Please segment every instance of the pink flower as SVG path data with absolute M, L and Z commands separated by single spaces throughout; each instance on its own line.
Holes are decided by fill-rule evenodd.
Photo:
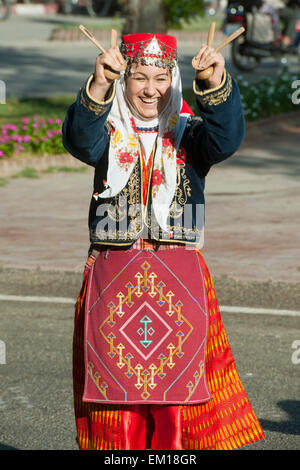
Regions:
M 33 128 L 37 129 L 35 128 L 39 127 L 39 124 L 38 123 L 34 123 L 33 126 Z
M 44 142 L 48 140 L 48 137 L 44 136 L 40 139 Z
M 33 115 L 33 119 L 35 120 L 40 118 L 39 117 L 38 115 Z
M 22 141 L 22 136 L 20 135 L 14 135 L 11 137 L 13 141 L 19 142 Z
M 52 132 L 48 131 L 47 134 L 49 138 L 52 138 L 54 135 Z
M 2 150 L 0 150 L 0 156 L 1 158 L 4 154 Z
M 56 119 L 55 122 L 57 125 L 60 125 L 62 121 L 60 120 L 62 119 Z
M 53 119 L 49 118 L 48 120 L 47 118 L 47 122 L 48 124 L 52 124 L 53 123 Z
M 20 151 L 24 151 L 25 149 L 25 147 L 21 146 L 19 148 Z
M 131 163 L 133 162 L 133 158 L 131 154 L 127 152 L 122 152 L 121 154 L 120 152 L 119 159 L 120 163 Z
M 157 169 L 153 171 L 152 178 L 152 184 L 155 185 L 160 185 L 162 182 L 162 176 L 159 170 L 158 171 Z
M 23 142 L 27 142 L 31 141 L 31 136 L 27 135 L 26 134 L 23 138 Z
M 25 130 L 23 131 L 27 130 L 28 126 L 22 126 L 22 130 Z
M 22 119 L 22 121 L 24 124 L 28 124 L 30 120 L 28 117 L 26 117 Z

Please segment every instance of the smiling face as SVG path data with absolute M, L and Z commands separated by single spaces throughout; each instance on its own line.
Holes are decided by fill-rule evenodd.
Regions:
M 131 73 L 126 80 L 126 91 L 128 99 L 135 110 L 141 117 L 150 119 L 158 116 L 165 107 L 169 99 L 171 91 L 171 74 L 169 70 L 170 69 L 147 65 L 135 64 L 132 67 Z

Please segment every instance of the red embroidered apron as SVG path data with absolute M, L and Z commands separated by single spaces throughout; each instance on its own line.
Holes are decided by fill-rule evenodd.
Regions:
M 87 300 L 87 287 L 89 283 L 95 258 L 94 252 L 89 256 L 84 270 L 82 287 L 78 296 L 75 312 L 73 349 L 73 370 L 74 406 L 77 434 L 77 440 L 80 450 L 141 450 L 145 449 L 216 450 L 234 449 L 264 438 L 264 433 L 250 403 L 238 373 L 221 317 L 211 276 L 201 253 L 196 252 L 204 275 L 209 318 L 209 324 L 206 349 L 206 377 L 212 398 L 204 403 L 173 405 L 135 404 L 120 404 L 83 402 L 84 378 L 85 380 L 84 352 L 85 304 Z
M 107 259 L 104 251 L 99 253 L 93 265 L 87 288 L 85 311 L 85 383 L 83 401 L 99 403 L 150 403 L 161 404 L 198 403 L 208 401 L 211 396 L 206 382 L 205 367 L 206 341 L 208 326 L 208 312 L 204 279 L 197 252 L 179 248 L 175 251 L 125 250 L 110 250 Z

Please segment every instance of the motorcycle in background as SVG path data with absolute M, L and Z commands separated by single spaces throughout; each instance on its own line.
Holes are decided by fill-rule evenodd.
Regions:
M 299 49 L 288 49 L 274 44 L 274 36 L 270 15 L 260 13 L 255 5 L 255 0 L 249 8 L 249 2 L 230 2 L 225 12 L 225 17 L 222 28 L 223 32 L 227 35 L 229 35 L 241 26 L 245 27 L 245 32 L 234 41 L 232 42 L 231 51 L 231 58 L 234 65 L 241 71 L 248 72 L 253 70 L 258 67 L 261 61 L 270 57 L 285 62 L 287 56 L 298 54 L 299 58 Z

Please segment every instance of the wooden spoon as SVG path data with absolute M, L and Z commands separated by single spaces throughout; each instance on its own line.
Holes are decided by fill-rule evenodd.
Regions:
M 196 72 L 196 78 L 202 80 L 204 80 L 208 78 L 212 75 L 214 70 L 213 66 L 207 68 L 207 69 L 203 70 L 199 69 L 199 60 L 195 58 L 193 58 L 192 63 L 193 68 L 195 68 Z M 245 27 L 240 27 L 238 30 L 233 33 L 228 37 L 216 48 L 216 52 L 218 52 L 227 45 L 239 36 L 245 31 Z M 211 46 L 212 41 L 215 27 L 214 22 L 213 22 L 210 27 L 208 38 L 208 45 Z
M 119 78 L 120 74 L 121 71 L 125 70 L 127 65 L 125 61 L 125 64 L 121 66 L 119 71 L 114 70 L 107 66 L 105 66 L 105 72 L 104 70 L 105 77 L 109 79 L 110 80 L 114 80 L 118 78 Z M 79 28 L 86 36 L 89 39 L 100 49 L 102 53 L 106 52 L 105 48 L 101 45 L 87 28 L 80 24 Z M 116 47 L 117 45 L 117 31 L 113 29 L 111 31 L 111 47 Z

